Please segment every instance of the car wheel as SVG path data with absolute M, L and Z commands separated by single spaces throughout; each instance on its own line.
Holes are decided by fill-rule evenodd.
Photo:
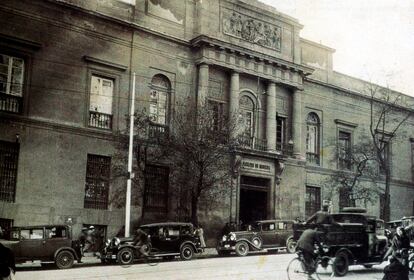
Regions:
M 60 252 L 56 255 L 55 260 L 56 266 L 60 269 L 67 269 L 72 267 L 74 262 L 74 255 L 69 251 L 65 250 Z
M 293 237 L 291 237 L 287 240 L 286 247 L 286 251 L 289 253 L 294 253 L 296 252 L 296 248 L 297 244 L 295 240 L 294 241 Z
M 217 251 L 219 256 L 223 257 L 228 256 L 230 255 L 230 251 L 227 251 L 219 250 Z
M 192 259 L 194 254 L 194 250 L 191 244 L 186 244 L 181 248 L 180 253 L 180 258 L 183 260 L 190 260 Z
M 123 248 L 118 252 L 117 256 L 117 260 L 120 265 L 130 265 L 133 263 L 134 259 L 134 252 L 132 248 L 126 247 L 127 248 Z
M 333 262 L 335 276 L 339 276 L 340 277 L 346 275 L 348 271 L 349 267 L 349 261 L 347 253 L 343 252 L 338 252 L 335 257 L 334 264 Z
M 414 254 L 412 254 L 409 259 L 408 263 L 408 267 L 411 272 L 414 272 Z
M 249 247 L 248 243 L 244 241 L 241 241 L 237 243 L 235 247 L 235 251 L 238 256 L 245 256 L 247 255 L 249 251 Z

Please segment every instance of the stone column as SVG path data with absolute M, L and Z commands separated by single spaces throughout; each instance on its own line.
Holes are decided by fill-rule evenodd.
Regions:
M 203 108 L 201 107 L 205 104 L 205 100 L 208 94 L 209 80 L 209 68 L 208 64 L 199 64 L 198 81 L 197 104 L 198 108 Z
M 292 139 L 294 143 L 293 148 L 293 153 L 295 157 L 299 159 L 303 159 L 305 158 L 303 153 L 302 146 L 303 139 L 302 134 L 302 117 L 301 113 L 302 103 L 301 98 L 302 100 L 302 92 L 296 89 L 294 91 L 293 89 L 292 116 Z
M 267 96 L 266 119 L 266 130 L 267 150 L 270 151 L 276 151 L 276 84 L 272 81 L 270 81 L 267 86 Z
M 240 92 L 239 83 L 239 73 L 233 71 L 231 74 L 230 88 L 229 109 L 229 117 L 231 121 L 236 123 L 233 126 L 237 125 L 239 112 L 239 90 Z M 232 135 L 230 135 L 233 140 L 237 135 L 237 129 L 232 129 L 231 131 Z

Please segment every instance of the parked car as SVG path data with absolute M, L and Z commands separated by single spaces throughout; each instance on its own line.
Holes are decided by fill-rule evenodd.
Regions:
M 149 257 L 154 257 L 173 258 L 178 255 L 183 260 L 189 260 L 193 258 L 194 254 L 203 252 L 199 236 L 195 234 L 193 225 L 189 223 L 169 222 L 167 223 L 160 223 L 150 224 L 139 226 L 142 230 L 149 234 L 151 243 L 150 250 L 148 253 Z M 131 264 L 136 259 L 140 257 L 139 251 L 133 244 L 134 236 L 127 238 L 114 237 L 112 240 L 108 240 L 104 249 L 101 255 L 102 262 L 107 262 L 116 261 L 120 264 L 125 265 Z
M 293 238 L 293 230 L 292 226 L 294 222 L 289 220 L 260 220 L 262 221 L 257 221 L 249 225 L 246 230 L 230 232 L 222 236 L 218 242 L 217 251 L 219 255 L 223 256 L 228 255 L 234 252 L 239 256 L 246 256 L 251 251 L 259 251 L 264 250 L 277 252 L 280 249 L 285 249 L 292 254 L 295 251 L 296 243 Z
M 64 225 L 41 225 L 39 226 L 35 226 L 13 227 L 4 240 L 1 240 L 1 243 L 12 250 L 15 256 L 16 263 L 22 263 L 28 261 L 40 260 L 42 262 L 55 262 L 56 266 L 61 269 L 66 269 L 72 267 L 76 259 L 80 263 L 82 255 L 81 253 L 80 242 L 76 240 L 72 240 L 72 234 L 71 227 Z
M 387 249 L 387 238 L 384 233 L 384 221 L 368 215 L 360 210 L 349 208 L 340 213 L 330 214 L 333 222 L 329 224 L 295 224 L 294 229 L 294 239 L 298 240 L 303 231 L 308 228 L 315 228 L 320 232 L 321 240 L 327 249 L 327 255 L 335 259 L 334 269 L 337 276 L 344 276 L 348 271 L 350 265 L 362 265 L 368 269 L 374 265 L 381 264 L 383 256 Z

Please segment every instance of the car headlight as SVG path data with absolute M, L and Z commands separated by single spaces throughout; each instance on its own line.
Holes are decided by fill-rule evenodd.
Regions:
M 227 236 L 225 234 L 222 238 L 222 241 L 227 241 Z
M 236 240 L 236 236 L 235 233 L 230 233 L 229 238 L 232 242 L 233 241 Z
M 120 239 L 118 238 L 114 238 L 114 245 L 117 246 L 121 243 Z

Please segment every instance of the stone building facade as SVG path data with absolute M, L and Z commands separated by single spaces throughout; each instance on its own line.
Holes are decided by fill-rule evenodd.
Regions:
M 190 97 L 197 98 L 199 105 L 206 101 L 223 114 L 237 113 L 243 126 L 243 135 L 236 160 L 240 168 L 230 187 L 230 195 L 215 209 L 200 209 L 201 220 L 211 241 L 225 222 L 256 219 L 305 217 L 318 210 L 324 198 L 332 200 L 334 209 L 339 207 L 338 195 L 323 187 L 322 182 L 339 167 L 335 152 L 340 141 L 350 145 L 368 133 L 369 119 L 369 98 L 364 89 L 369 83 L 334 71 L 332 59 L 334 49 L 300 38 L 301 25 L 297 20 L 255 0 L 218 0 L 210 1 L 188 0 L 136 0 L 135 5 L 115 0 L 87 1 L 64 0 L 6 1 L 0 7 L 0 41 L 1 65 L 0 76 L 0 220 L 3 226 L 32 224 L 71 223 L 76 231 L 86 225 L 102 226 L 110 237 L 122 227 L 124 220 L 124 209 L 110 200 L 126 185 L 125 179 L 113 179 L 113 164 L 120 132 L 126 130 L 130 104 L 131 74 L 136 72 L 136 105 L 150 114 L 156 131 L 169 129 L 172 108 L 177 101 Z M 402 126 L 404 137 L 395 138 L 390 148 L 392 171 L 391 198 L 391 218 L 414 215 L 413 163 L 414 159 L 413 117 Z M 165 213 L 164 219 L 175 219 L 168 186 L 169 166 L 155 164 L 149 165 L 144 184 L 144 196 L 139 196 L 132 207 L 131 216 L 134 221 L 141 221 L 144 213 Z M 367 205 L 371 214 L 379 215 L 380 202 Z M 414 104 L 413 98 L 403 95 L 405 104 Z

